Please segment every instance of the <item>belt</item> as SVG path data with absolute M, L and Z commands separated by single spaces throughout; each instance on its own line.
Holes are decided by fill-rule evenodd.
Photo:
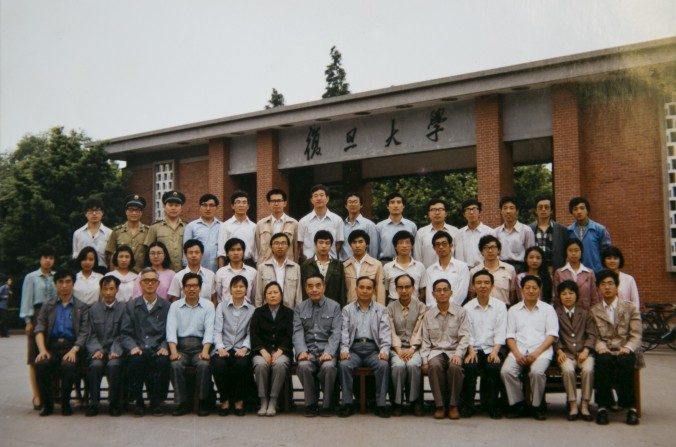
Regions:
M 375 342 L 371 339 L 365 338 L 357 338 L 353 341 L 356 343 L 373 343 Z
M 62 338 L 59 338 L 49 341 L 53 344 L 62 345 L 69 344 L 73 344 L 75 340 L 74 339 Z

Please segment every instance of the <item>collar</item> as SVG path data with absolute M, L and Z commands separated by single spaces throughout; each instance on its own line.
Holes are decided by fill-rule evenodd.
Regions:
M 587 272 L 591 273 L 591 270 L 587 267 L 584 264 L 580 263 L 580 268 L 577 273 L 578 274 L 582 272 Z M 571 265 L 567 262 L 564 267 L 561 268 L 562 272 L 563 270 L 567 270 L 571 272 L 572 273 L 574 272 Z
M 402 216 L 399 222 L 395 224 L 391 219 L 392 218 L 388 215 L 389 216 L 385 219 L 386 225 L 392 224 L 397 226 L 405 224 L 407 220 L 402 214 Z
M 180 309 L 180 307 L 194 308 L 198 307 L 202 307 L 202 299 L 198 299 L 197 304 L 196 302 L 195 306 L 190 306 L 185 298 L 183 298 L 179 300 L 177 305 Z
M 278 219 L 275 218 L 272 214 L 269 216 L 268 217 L 271 223 L 278 222 L 276 221 L 285 222 L 288 218 L 288 216 L 284 213 L 282 213 L 281 217 Z
M 616 309 L 618 305 L 619 300 L 617 296 L 616 296 L 613 301 L 609 304 L 604 300 L 606 299 L 602 299 L 603 306 L 605 310 L 612 309 Z
M 211 224 L 212 225 L 210 225 L 204 221 L 201 217 L 197 218 L 194 222 L 202 224 L 210 228 L 211 227 L 217 224 L 219 224 L 222 222 L 217 218 L 215 216 Z
M 344 219 L 344 222 L 349 225 L 355 225 L 361 223 L 361 222 L 364 218 L 363 217 L 360 212 L 360 214 L 358 214 L 354 221 L 354 224 L 350 223 L 348 219 L 349 219 L 349 216 Z
M 116 299 L 113 303 L 109 304 L 105 303 L 105 301 L 101 301 L 107 309 L 111 309 L 116 305 L 117 301 Z
M 57 296 L 57 302 L 63 306 L 63 307 L 69 307 L 73 305 L 74 305 L 74 297 L 71 295 L 68 301 L 65 306 L 63 304 L 60 297 Z
M 138 306 L 146 306 L 146 307 L 150 304 L 145 298 L 143 295 L 141 295 L 135 305 Z M 152 304 L 154 306 L 156 306 L 158 303 L 160 299 L 157 295 L 155 295 L 155 299 Z
M 441 312 L 437 306 L 436 306 L 432 308 L 427 312 L 432 312 L 432 317 L 435 318 L 439 315 L 441 314 Z M 450 314 L 455 316 L 455 311 L 453 303 L 449 303 L 449 308 L 448 306 L 447 314 Z
M 250 309 L 251 305 L 247 300 L 246 297 L 239 309 L 244 308 Z M 231 307 L 235 309 L 237 309 L 235 306 L 234 302 L 231 298 L 226 304 L 226 307 Z
M 524 224 L 517 220 L 512 229 L 511 232 L 519 232 L 521 231 Z M 498 227 L 497 230 L 499 232 L 504 231 L 508 231 L 506 227 L 504 223 Z
M 246 217 L 243 221 L 239 221 L 235 215 L 234 215 L 225 222 L 227 223 L 246 224 L 252 223 L 249 218 L 247 214 Z
M 358 299 L 354 301 L 355 308 L 359 311 L 361 310 Z M 371 302 L 369 304 L 367 311 L 370 311 L 372 308 L 373 310 L 373 305 L 374 301 L 372 299 Z
M 164 225 L 171 227 L 171 226 L 166 219 L 167 218 L 163 218 L 160 222 L 163 226 Z M 177 227 L 184 225 L 184 223 L 180 217 L 179 217 L 177 221 Z
M 311 300 L 308 297 L 308 301 L 310 301 L 311 305 L 311 306 L 315 306 L 315 305 L 319 307 L 323 307 L 326 302 L 327 298 L 326 296 L 322 296 L 318 302 L 316 303 Z
M 529 309 L 526 306 L 524 301 L 520 301 L 520 302 L 512 307 L 517 307 L 517 310 L 524 310 L 529 311 Z M 538 311 L 540 308 L 541 301 L 542 300 L 538 299 L 532 310 L 530 310 L 530 311 L 535 310 L 537 309 Z
M 481 305 L 479 301 L 478 297 L 469 302 L 472 304 L 471 308 L 477 309 L 477 308 L 482 310 L 484 309 Z M 486 308 L 490 308 L 494 307 L 494 298 L 490 295 L 488 301 Z
M 327 206 L 325 215 L 322 217 L 319 216 L 314 209 L 309 213 L 310 219 L 311 220 L 315 218 L 319 220 L 322 220 L 327 219 L 331 220 L 331 212 L 329 208 Z

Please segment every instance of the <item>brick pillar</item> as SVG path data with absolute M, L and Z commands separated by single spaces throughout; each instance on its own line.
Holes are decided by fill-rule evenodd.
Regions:
M 257 220 L 266 216 L 269 211 L 267 206 L 266 195 L 269 190 L 273 188 L 280 188 L 284 190 L 288 193 L 289 189 L 288 178 L 278 169 L 279 161 L 279 153 L 278 136 L 276 130 L 264 130 L 257 133 L 256 144 L 256 179 L 257 209 Z
M 553 166 L 553 185 L 555 204 L 555 219 L 562 224 L 572 224 L 572 217 L 568 211 L 568 203 L 571 198 L 581 194 L 580 144 L 578 100 L 574 85 L 558 85 L 551 88 L 552 113 Z
M 501 103 L 499 95 L 491 95 L 476 98 L 475 103 L 477 178 L 478 199 L 483 204 L 482 221 L 489 226 L 497 226 L 501 223 L 499 208 L 500 197 L 513 194 L 513 162 L 511 149 L 503 142 L 502 133 L 502 124 Z
M 208 154 L 209 158 L 208 169 L 208 184 L 209 192 L 217 196 L 221 202 L 220 211 L 218 217 L 222 219 L 226 216 L 226 209 L 230 215 L 229 197 L 232 192 L 238 188 L 237 182 L 228 174 L 229 168 L 229 146 L 226 138 L 210 139 Z

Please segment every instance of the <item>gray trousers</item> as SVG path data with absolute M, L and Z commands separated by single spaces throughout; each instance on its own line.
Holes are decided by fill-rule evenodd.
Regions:
M 464 377 L 463 367 L 452 363 L 449 357 L 444 353 L 429 359 L 429 368 L 428 375 L 431 389 L 435 402 L 435 407 L 445 407 L 447 401 L 449 406 L 458 406 Z
M 297 368 L 297 374 L 304 389 L 305 405 L 308 406 L 317 404 L 318 400 L 317 382 L 319 382 L 323 396 L 323 403 L 322 407 L 326 409 L 330 408 L 335 382 L 337 375 L 337 364 L 335 356 L 329 361 L 320 363 L 318 358 L 310 353 L 310 360 L 299 361 Z
M 372 368 L 375 376 L 376 388 L 376 406 L 385 406 L 389 384 L 389 365 L 388 361 L 379 359 L 379 351 L 376 344 L 372 342 L 364 343 L 356 342 L 351 346 L 349 359 L 340 361 L 340 373 L 342 393 L 342 405 L 351 405 L 354 399 L 353 390 L 353 378 L 352 374 L 355 369 L 359 367 L 364 366 Z
M 273 365 L 268 365 L 261 355 L 257 355 L 253 357 L 253 365 L 255 381 L 257 385 L 258 393 L 259 398 L 277 398 L 284 384 L 289 370 L 290 360 L 286 355 L 281 355 Z
M 501 377 L 505 385 L 509 403 L 511 405 L 524 401 L 524 395 L 520 375 L 524 367 L 518 364 L 514 356 L 510 353 L 506 358 L 501 369 Z M 550 363 L 550 359 L 541 354 L 530 366 L 528 376 L 532 397 L 532 406 L 537 407 L 541 405 L 546 383 L 546 371 Z
M 206 400 L 211 381 L 211 377 L 210 362 L 199 358 L 202 348 L 202 339 L 199 337 L 178 338 L 177 349 L 181 355 L 181 359 L 171 362 L 171 371 L 172 383 L 175 391 L 175 395 L 179 404 L 188 404 L 190 401 L 187 388 L 185 374 L 185 368 L 191 365 L 196 368 L 196 375 L 195 386 L 200 400 Z
M 581 383 L 581 399 L 590 401 L 593 387 L 594 363 L 594 357 L 589 355 L 585 361 L 581 363 L 569 358 L 560 366 L 564 388 L 566 392 L 568 402 L 574 402 L 577 400 L 576 395 L 576 368 L 580 369 Z
M 404 402 L 404 394 L 408 394 L 408 401 L 413 402 L 417 400 L 419 396 L 421 379 L 421 368 L 422 360 L 417 350 L 406 364 L 393 350 L 390 355 L 393 395 L 394 403 L 400 405 Z

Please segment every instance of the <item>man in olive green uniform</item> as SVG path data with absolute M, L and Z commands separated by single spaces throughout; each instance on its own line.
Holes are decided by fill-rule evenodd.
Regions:
M 163 194 L 162 199 L 164 206 L 164 219 L 157 221 L 150 226 L 144 244 L 146 250 L 149 245 L 156 241 L 164 243 L 169 253 L 171 262 L 171 267 L 174 271 L 178 271 L 182 269 L 183 239 L 185 224 L 181 219 L 180 215 L 185 198 L 184 194 L 177 191 L 169 191 Z
M 135 265 L 131 267 L 136 273 L 140 272 L 143 266 L 145 250 L 143 245 L 147 235 L 149 227 L 141 222 L 142 212 L 146 205 L 146 200 L 142 197 L 138 195 L 128 195 L 125 200 L 125 213 L 127 218 L 126 222 L 113 228 L 112 232 L 108 240 L 105 251 L 106 255 L 106 260 L 110 270 L 114 270 L 110 263 L 110 259 L 117 248 L 122 245 L 127 245 L 131 247 L 134 253 Z

